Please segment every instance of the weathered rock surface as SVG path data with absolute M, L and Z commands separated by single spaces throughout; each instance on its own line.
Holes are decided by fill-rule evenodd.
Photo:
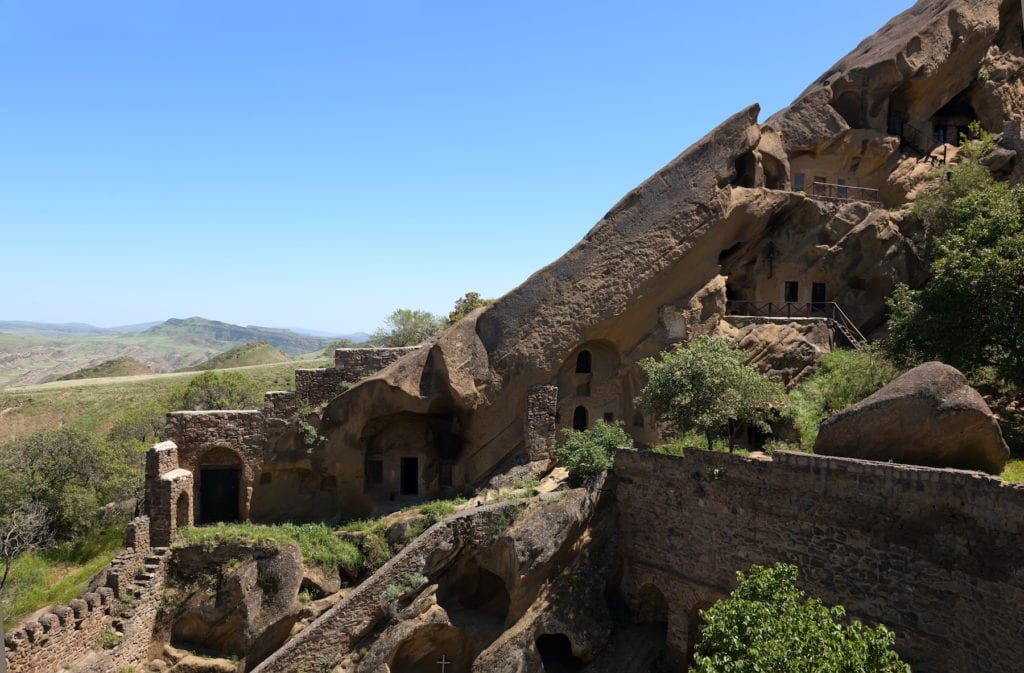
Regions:
M 748 362 L 773 378 L 787 382 L 792 387 L 816 371 L 821 358 L 833 349 L 833 332 L 823 320 L 786 321 L 770 321 L 733 318 L 721 322 L 717 333 L 731 338 L 749 354 Z
M 980 394 L 970 386 L 962 373 L 944 363 L 930 362 L 914 368 L 864 400 L 839 412 L 823 422 L 814 449 L 815 453 L 929 466 L 979 470 L 994 474 L 1001 473 L 1009 457 L 1009 450 L 1003 439 L 998 422 Z

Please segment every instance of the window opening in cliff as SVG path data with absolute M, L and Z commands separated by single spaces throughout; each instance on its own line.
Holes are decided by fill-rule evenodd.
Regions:
M 736 254 L 743 246 L 745 242 L 744 241 L 740 241 L 727 248 L 722 250 L 719 255 L 718 262 L 720 265 L 724 263 Z
M 799 281 L 785 281 L 784 286 L 784 301 L 790 303 L 794 303 L 799 301 Z
M 403 495 L 419 495 L 419 460 L 415 457 L 402 457 L 400 465 L 400 493 Z
M 437 596 L 438 603 L 448 614 L 452 624 L 473 632 L 481 642 L 489 642 L 502 633 L 509 612 L 510 596 L 504 581 L 496 574 L 480 565 L 475 555 L 463 558 L 449 571 L 440 578 Z
M 220 522 L 233 522 L 239 520 L 239 502 L 241 469 L 236 467 L 218 467 L 214 468 L 200 468 L 199 490 L 200 498 L 200 523 L 205 524 Z
M 545 673 L 569 673 L 583 670 L 584 663 L 580 658 L 574 655 L 571 642 L 568 637 L 562 634 L 544 634 L 537 638 L 535 645 L 544 667 Z
M 189 495 L 187 492 L 183 492 L 177 497 L 176 508 L 175 529 L 181 529 L 187 527 L 192 523 L 189 520 Z
M 368 486 L 378 486 L 383 484 L 384 480 L 384 464 L 383 460 L 375 459 L 367 459 L 365 462 L 365 484 Z
M 574 410 L 573 417 L 573 429 L 579 431 L 587 430 L 588 425 L 588 413 L 585 407 L 579 406 Z
M 443 462 L 440 464 L 439 475 L 439 486 L 444 487 L 449 487 L 453 485 L 453 464 L 449 462 Z
M 865 118 L 861 95 L 855 91 L 845 91 L 836 100 L 833 105 L 834 109 L 840 114 L 851 128 L 857 129 L 865 127 Z
M 592 371 L 592 356 L 590 350 L 581 350 L 577 356 L 575 371 L 578 374 L 590 374 Z
M 825 283 L 815 282 L 812 285 L 811 299 L 812 303 L 812 309 L 817 312 L 823 312 L 825 309 L 825 304 L 827 300 L 827 287 Z
M 605 423 L 610 424 L 614 422 L 614 412 L 605 412 L 603 415 L 603 419 Z
M 803 192 L 805 189 L 805 175 L 802 173 L 795 173 L 793 176 L 793 192 Z
M 756 186 L 757 180 L 757 160 L 753 152 L 747 152 L 739 157 L 736 161 L 735 166 L 736 176 L 731 184 L 735 187 L 741 187 L 752 188 Z

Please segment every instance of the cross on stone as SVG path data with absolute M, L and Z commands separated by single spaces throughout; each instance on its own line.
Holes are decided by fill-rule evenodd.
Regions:
M 436 662 L 441 668 L 441 673 L 446 673 L 447 666 L 453 663 L 447 660 L 445 655 L 442 655 L 442 659 Z

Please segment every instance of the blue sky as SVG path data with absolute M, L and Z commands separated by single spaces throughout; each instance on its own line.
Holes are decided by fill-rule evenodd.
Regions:
M 505 2 L 145 0 L 0 0 L 0 319 L 116 325 L 195 315 L 242 324 L 303 327 L 336 332 L 371 331 L 394 307 L 421 308 L 444 314 L 466 290 L 499 296 L 571 247 L 622 195 L 728 116 L 754 101 L 762 104 L 762 120 L 794 98 L 816 76 L 911 2 L 863 0 L 854 5 L 818 2 Z

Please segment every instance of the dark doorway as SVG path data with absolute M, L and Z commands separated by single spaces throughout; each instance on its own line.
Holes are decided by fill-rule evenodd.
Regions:
M 231 522 L 239 520 L 239 502 L 240 468 L 200 468 L 200 495 L 200 523 L 205 524 L 220 522 Z
M 573 429 L 579 431 L 587 430 L 588 424 L 588 413 L 585 407 L 580 406 L 575 409 L 573 416 Z
M 812 297 L 811 295 L 812 307 L 815 311 L 824 311 L 827 298 L 826 283 L 812 283 Z
M 411 458 L 401 458 L 400 491 L 402 495 L 419 495 L 418 458 L 413 457 Z
M 796 281 L 786 281 L 784 285 L 784 301 L 788 303 L 795 303 L 799 301 L 799 283 Z
M 584 662 L 573 654 L 571 644 L 568 638 L 562 634 L 545 634 L 536 639 L 536 647 L 541 659 L 546 673 L 568 673 L 582 670 Z

